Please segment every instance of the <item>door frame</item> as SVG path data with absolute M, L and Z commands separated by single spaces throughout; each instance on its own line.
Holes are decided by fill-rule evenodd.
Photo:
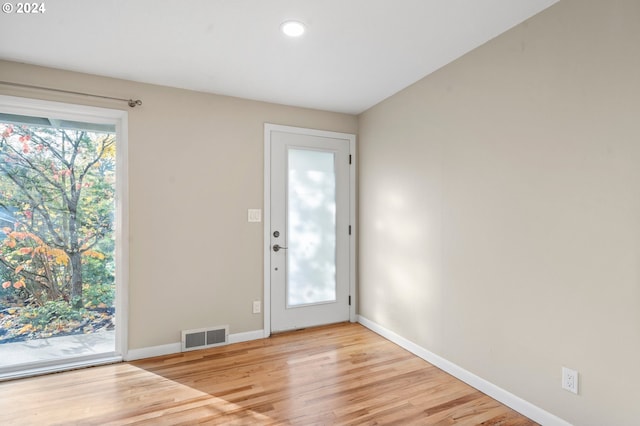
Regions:
M 271 133 L 274 131 L 304 135 L 349 140 L 350 163 L 349 178 L 349 219 L 351 230 L 349 242 L 349 293 L 350 297 L 349 314 L 349 322 L 356 322 L 356 303 L 357 299 L 356 288 L 356 258 L 357 254 L 356 193 L 356 164 L 356 136 L 352 134 L 321 130 L 265 123 L 264 128 L 264 196 L 263 263 L 263 278 L 264 282 L 263 301 L 263 329 L 265 338 L 271 336 L 271 273 L 270 269 L 271 253 L 270 237 L 271 223 Z

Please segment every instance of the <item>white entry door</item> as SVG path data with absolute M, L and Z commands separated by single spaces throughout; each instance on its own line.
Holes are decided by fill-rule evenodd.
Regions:
M 351 224 L 352 196 L 350 155 L 356 136 L 337 133 L 272 125 L 265 125 L 265 138 L 270 160 L 269 209 L 265 232 L 268 253 L 265 257 L 269 272 L 265 279 L 270 283 L 270 330 L 275 332 L 350 320 L 352 245 L 353 232 Z

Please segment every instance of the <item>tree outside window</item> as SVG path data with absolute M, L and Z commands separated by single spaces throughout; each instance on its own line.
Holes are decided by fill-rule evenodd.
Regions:
M 88 325 L 97 314 L 103 321 L 113 314 L 115 264 L 114 259 L 115 249 L 114 232 L 116 141 L 115 131 L 98 131 L 76 126 L 35 125 L 0 121 L 0 315 L 18 315 L 11 322 L 22 327 L 12 333 L 0 332 L 0 343 L 3 335 L 15 338 L 23 335 L 31 338 L 72 332 L 91 332 L 96 328 Z

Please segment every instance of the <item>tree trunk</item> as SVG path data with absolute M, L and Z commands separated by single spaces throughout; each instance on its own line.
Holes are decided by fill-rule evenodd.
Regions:
M 75 252 L 70 254 L 71 268 L 71 290 L 70 294 L 72 303 L 75 308 L 79 308 L 82 307 L 82 276 L 81 257 L 81 253 Z
M 70 297 L 74 308 L 82 308 L 82 271 L 80 245 L 78 231 L 78 220 L 77 213 L 78 201 L 80 198 L 80 190 L 75 188 L 75 179 L 72 179 L 71 188 L 68 204 L 69 216 L 69 239 L 71 251 L 69 254 L 71 265 L 71 288 Z

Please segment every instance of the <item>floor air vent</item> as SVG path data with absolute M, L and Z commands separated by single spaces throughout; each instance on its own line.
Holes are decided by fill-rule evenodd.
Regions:
M 182 352 L 224 345 L 228 343 L 228 325 L 224 326 L 219 326 L 207 328 L 188 330 L 182 331 Z

